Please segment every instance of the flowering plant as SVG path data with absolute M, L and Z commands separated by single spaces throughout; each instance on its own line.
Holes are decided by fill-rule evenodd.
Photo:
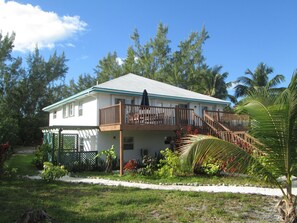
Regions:
M 129 172 L 135 172 L 137 171 L 137 167 L 138 165 L 136 161 L 137 160 L 129 160 L 124 167 L 124 171 L 125 170 Z
M 7 144 L 0 144 L 0 174 L 4 173 L 3 172 L 4 162 L 6 160 L 9 147 L 9 146 L 8 142 Z

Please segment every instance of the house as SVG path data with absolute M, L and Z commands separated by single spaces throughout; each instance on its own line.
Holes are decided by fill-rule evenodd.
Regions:
M 121 162 L 121 168 L 123 163 L 131 159 L 140 159 L 145 154 L 154 155 L 163 149 L 168 148 L 170 139 L 176 135 L 174 131 L 184 126 L 190 125 L 194 125 L 202 127 L 202 125 L 211 125 L 201 118 L 204 110 L 209 110 L 220 112 L 229 104 L 229 102 L 180 88 L 164 83 L 130 73 L 98 85 L 92 87 L 70 97 L 55 103 L 44 108 L 43 110 L 49 113 L 49 126 L 42 128 L 45 140 L 52 145 L 53 149 L 67 151 L 99 151 L 107 149 L 114 145 Z M 145 98 L 144 90 L 148 93 Z M 144 103 L 146 97 L 148 101 Z

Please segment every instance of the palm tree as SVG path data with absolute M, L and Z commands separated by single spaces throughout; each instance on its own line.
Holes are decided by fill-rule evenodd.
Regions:
M 233 103 L 236 103 L 236 98 L 233 96 L 228 94 L 228 90 L 227 89 L 231 87 L 232 83 L 233 82 L 227 82 L 226 84 L 226 78 L 227 78 L 229 74 L 227 72 L 221 73 L 222 66 L 215 66 L 211 68 L 205 68 L 201 73 L 201 89 L 198 91 L 200 92 L 207 95 L 218 98 L 223 99 L 229 98 Z
M 230 143 L 226 142 L 214 137 L 201 135 L 197 136 L 189 136 L 184 139 L 184 146 L 181 147 L 181 157 L 185 162 L 194 166 L 202 163 L 210 158 L 213 160 L 219 160 L 226 163 L 226 169 L 230 171 L 236 169 L 236 172 L 249 174 L 275 184 L 282 192 L 283 196 L 282 200 L 278 203 L 278 210 L 284 222 L 297 222 L 296 211 L 296 198 L 292 193 L 292 176 L 297 174 L 297 77 L 297 70 L 293 75 L 289 86 L 278 96 L 265 89 L 259 89 L 251 95 L 244 99 L 238 106 L 239 111 L 249 115 L 251 119 L 251 127 L 250 134 L 254 136 L 260 143 L 256 151 L 252 154 Z M 286 176 L 285 185 L 277 180 L 280 176 Z M 255 171 L 251 172 L 252 167 Z
M 248 76 L 243 76 L 239 77 L 235 83 L 239 83 L 238 84 L 234 89 L 235 89 L 235 96 L 236 98 L 248 95 L 249 92 L 252 91 L 256 90 L 260 88 L 265 88 L 270 90 L 270 91 L 279 93 L 281 91 L 285 89 L 281 88 L 276 88 L 277 85 L 285 80 L 284 76 L 280 74 L 275 75 L 270 81 L 269 79 L 269 75 L 273 73 L 273 68 L 269 67 L 263 63 L 260 63 L 257 67 L 255 71 L 253 72 L 249 69 L 247 69 L 245 73 Z

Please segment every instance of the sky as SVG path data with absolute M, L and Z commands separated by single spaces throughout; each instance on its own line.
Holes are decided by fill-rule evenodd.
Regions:
M 159 22 L 169 27 L 168 38 L 171 42 L 170 46 L 173 51 L 177 50 L 179 42 L 187 39 L 191 32 L 197 31 L 199 32 L 204 25 L 210 37 L 204 44 L 203 53 L 209 66 L 219 65 L 223 66 L 222 72 L 229 72 L 228 81 L 232 81 L 244 75 L 246 69 L 254 70 L 261 61 L 274 68 L 274 74 L 284 74 L 287 80 L 282 86 L 287 86 L 293 73 L 297 67 L 297 1 L 291 0 L 282 1 L 278 0 L 169 0 L 49 0 L 18 0 L 14 1 L 0 0 L 0 29 L 3 34 L 15 32 L 16 36 L 13 54 L 25 57 L 37 45 L 45 59 L 55 51 L 59 54 L 65 52 L 69 69 L 65 80 L 76 79 L 81 74 L 88 73 L 94 75 L 94 70 L 99 61 L 110 52 L 117 52 L 119 59 L 125 59 L 128 47 L 134 44 L 130 37 L 135 29 L 139 31 L 141 43 L 145 43 L 155 36 Z

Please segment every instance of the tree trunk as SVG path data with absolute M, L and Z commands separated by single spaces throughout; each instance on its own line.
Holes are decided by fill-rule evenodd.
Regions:
M 280 201 L 276 206 L 276 208 L 279 213 L 281 217 L 281 222 L 284 223 L 297 223 L 296 206 L 296 196 L 292 195 L 289 195 L 288 198 L 285 198 Z

